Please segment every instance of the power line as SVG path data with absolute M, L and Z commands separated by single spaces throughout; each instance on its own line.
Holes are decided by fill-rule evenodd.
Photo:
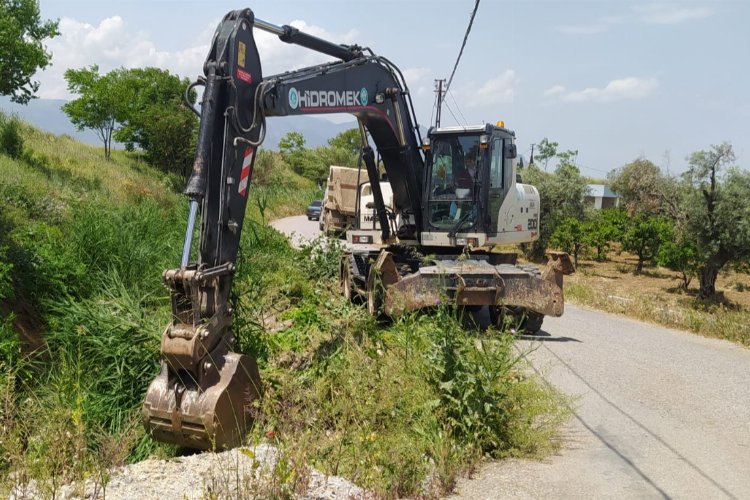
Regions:
M 468 122 L 462 112 L 452 92 L 449 92 L 450 95 L 456 107 L 464 122 L 464 125 L 468 125 Z
M 453 70 L 447 84 L 446 88 L 446 92 L 449 90 L 456 71 L 467 41 L 470 32 L 472 27 L 473 23 L 480 1 L 481 0 L 476 0 L 474 8 L 471 15 L 470 19 L 458 56 L 454 65 Z
M 460 123 L 458 119 L 457 119 L 450 106 L 448 103 L 449 102 L 444 102 L 451 115 L 454 119 L 456 123 L 460 125 Z

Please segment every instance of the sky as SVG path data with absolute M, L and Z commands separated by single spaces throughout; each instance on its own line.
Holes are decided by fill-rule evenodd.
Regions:
M 519 152 L 528 158 L 530 146 L 544 138 L 558 142 L 562 150 L 578 150 L 576 161 L 584 175 L 603 179 L 607 172 L 643 156 L 673 174 L 685 170 L 688 154 L 727 141 L 733 144 L 739 166 L 750 167 L 750 0 L 657 1 L 595 0 L 482 0 L 442 113 L 442 126 L 502 121 L 516 132 Z M 157 66 L 193 79 L 199 75 L 215 28 L 226 12 L 250 6 L 258 18 L 276 25 L 288 24 L 333 42 L 364 45 L 395 63 L 405 74 L 420 125 L 428 128 L 434 118 L 435 79 L 450 77 L 475 0 L 358 0 L 258 1 L 249 5 L 225 1 L 161 0 L 39 0 L 43 19 L 59 19 L 61 35 L 46 44 L 53 55 L 53 66 L 38 74 L 40 98 L 70 99 L 63 77 L 64 70 L 97 64 L 104 72 L 119 67 Z M 329 60 L 326 56 L 278 41 L 271 34 L 255 32 L 264 73 L 268 75 Z M 349 117 L 334 116 L 328 119 L 342 121 Z

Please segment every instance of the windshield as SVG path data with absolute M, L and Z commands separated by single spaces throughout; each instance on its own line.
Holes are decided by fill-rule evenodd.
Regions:
M 451 230 L 463 219 L 460 228 L 465 230 L 471 228 L 475 224 L 477 210 L 473 195 L 476 182 L 478 164 L 480 160 L 479 145 L 479 137 L 474 135 L 436 137 L 432 142 L 432 166 L 430 174 L 430 186 L 428 206 L 428 221 L 434 228 Z

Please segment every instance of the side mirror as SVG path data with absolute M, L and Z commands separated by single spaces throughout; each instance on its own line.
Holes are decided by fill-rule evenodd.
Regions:
M 517 156 L 517 149 L 515 144 L 511 144 L 506 146 L 505 151 L 505 158 L 508 159 L 515 159 Z

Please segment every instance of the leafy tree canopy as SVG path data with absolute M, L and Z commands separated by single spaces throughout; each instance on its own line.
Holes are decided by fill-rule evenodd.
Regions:
M 359 128 L 351 128 L 328 140 L 328 145 L 333 148 L 341 149 L 346 151 L 356 158 L 359 154 L 362 144 L 361 134 Z
M 41 21 L 38 0 L 0 0 L 0 95 L 9 95 L 14 102 L 25 103 L 34 98 L 40 83 L 31 79 L 35 72 L 48 66 L 51 60 L 51 55 L 43 45 L 44 40 L 59 35 L 58 21 Z
M 189 84 L 188 80 L 171 74 L 166 70 L 152 68 L 119 69 L 112 72 L 118 82 L 122 101 L 118 108 L 117 118 L 121 126 L 114 134 L 116 141 L 124 143 L 129 150 L 138 147 L 144 150 L 148 163 L 164 171 L 186 176 L 191 165 L 195 149 L 195 133 L 198 122 L 197 118 L 191 110 L 183 104 L 183 95 Z M 195 102 L 195 94 L 191 93 L 189 97 L 191 104 Z
M 73 124 L 78 130 L 89 129 L 94 130 L 104 146 L 106 159 L 110 156 L 112 137 L 117 124 L 117 120 L 124 97 L 115 72 L 100 76 L 98 66 L 92 65 L 91 67 L 78 69 L 67 69 L 64 76 L 68 85 L 68 91 L 79 96 L 79 97 L 63 105 L 62 110 L 66 113 Z
M 69 91 L 79 96 L 62 107 L 78 130 L 86 128 L 95 130 L 105 147 L 105 156 L 109 157 L 112 139 L 125 144 L 128 149 L 139 148 L 143 150 L 149 163 L 163 171 L 186 175 L 194 152 L 194 140 L 197 118 L 182 102 L 184 92 L 190 82 L 159 68 L 117 69 L 101 76 L 97 65 L 87 68 L 66 70 L 65 76 Z M 196 95 L 190 94 L 191 103 Z
M 668 177 L 663 175 L 659 167 L 645 158 L 639 158 L 624 166 L 611 172 L 608 176 L 612 190 L 618 194 L 629 213 L 642 212 L 656 215 L 673 212 L 676 193 L 675 183 Z
M 695 152 L 688 158 L 689 170 L 682 176 L 679 222 L 683 240 L 694 248 L 700 280 L 700 295 L 704 298 L 713 297 L 716 293 L 715 282 L 720 270 L 729 263 L 742 263 L 750 259 L 750 173 L 731 166 L 736 161 L 731 145 L 725 142 L 702 151 Z

